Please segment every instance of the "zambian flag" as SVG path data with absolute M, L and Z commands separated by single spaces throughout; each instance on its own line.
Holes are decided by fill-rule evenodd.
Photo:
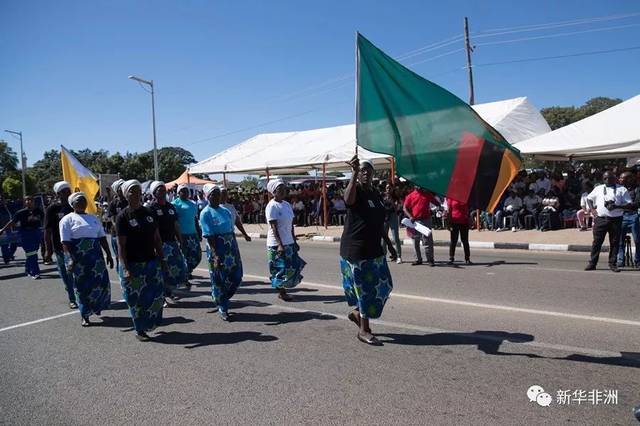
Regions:
M 453 94 L 416 74 L 391 58 L 358 33 L 357 38 L 357 117 L 356 122 L 357 144 L 373 152 L 389 154 L 395 158 L 397 174 L 423 188 L 482 209 L 493 211 L 504 192 L 521 167 L 521 158 L 518 150 L 514 148 L 494 129 L 481 118 L 470 106 Z

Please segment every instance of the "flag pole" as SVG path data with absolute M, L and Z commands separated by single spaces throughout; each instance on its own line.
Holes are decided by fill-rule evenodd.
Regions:
M 356 31 L 355 36 L 355 93 L 354 109 L 355 115 L 355 124 L 356 128 L 355 143 L 355 155 L 358 156 L 358 138 L 359 116 L 359 88 L 360 72 L 359 61 L 358 38 L 360 32 Z

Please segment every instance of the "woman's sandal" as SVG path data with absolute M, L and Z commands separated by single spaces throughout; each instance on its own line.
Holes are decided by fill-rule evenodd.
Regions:
M 360 326 L 360 319 L 359 315 L 355 315 L 357 311 L 353 310 L 355 311 L 351 311 L 348 315 L 348 319 L 358 326 L 358 329 Z
M 381 342 L 373 335 L 372 334 L 370 338 L 366 338 L 359 333 L 357 335 L 358 340 L 369 345 L 376 346 L 383 346 L 382 342 Z
M 285 292 L 280 291 L 278 296 L 280 299 L 286 302 L 292 301 L 293 299 L 290 295 Z

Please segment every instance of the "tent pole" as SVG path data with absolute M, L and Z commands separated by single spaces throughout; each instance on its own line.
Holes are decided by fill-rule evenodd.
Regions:
M 227 186 L 227 184 L 226 173 L 223 173 L 223 184 L 226 188 Z
M 395 185 L 395 157 L 391 157 L 391 168 L 390 177 L 390 181 L 392 185 Z
M 268 185 L 270 178 L 269 170 L 267 167 L 266 172 L 266 182 Z
M 328 229 L 328 203 L 327 199 L 326 180 L 326 163 L 324 163 L 323 166 L 322 192 L 323 202 L 323 210 L 324 222 L 325 230 Z

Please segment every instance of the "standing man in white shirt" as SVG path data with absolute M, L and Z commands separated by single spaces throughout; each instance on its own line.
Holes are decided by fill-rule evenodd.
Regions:
M 585 270 L 595 270 L 598 261 L 601 248 L 606 234 L 609 233 L 609 268 L 614 272 L 621 272 L 617 265 L 617 257 L 624 210 L 629 208 L 632 201 L 629 193 L 625 187 L 616 183 L 617 179 L 615 174 L 610 171 L 606 171 L 603 176 L 605 184 L 597 185 L 587 197 L 587 203 L 592 212 L 596 210 L 597 216 L 595 218 L 593 228 L 593 240 L 590 260 Z
M 536 182 L 536 186 L 538 191 L 543 188 L 545 192 L 545 195 L 550 191 L 551 187 L 551 183 L 549 179 L 547 177 L 545 172 L 539 172 L 539 177 Z

